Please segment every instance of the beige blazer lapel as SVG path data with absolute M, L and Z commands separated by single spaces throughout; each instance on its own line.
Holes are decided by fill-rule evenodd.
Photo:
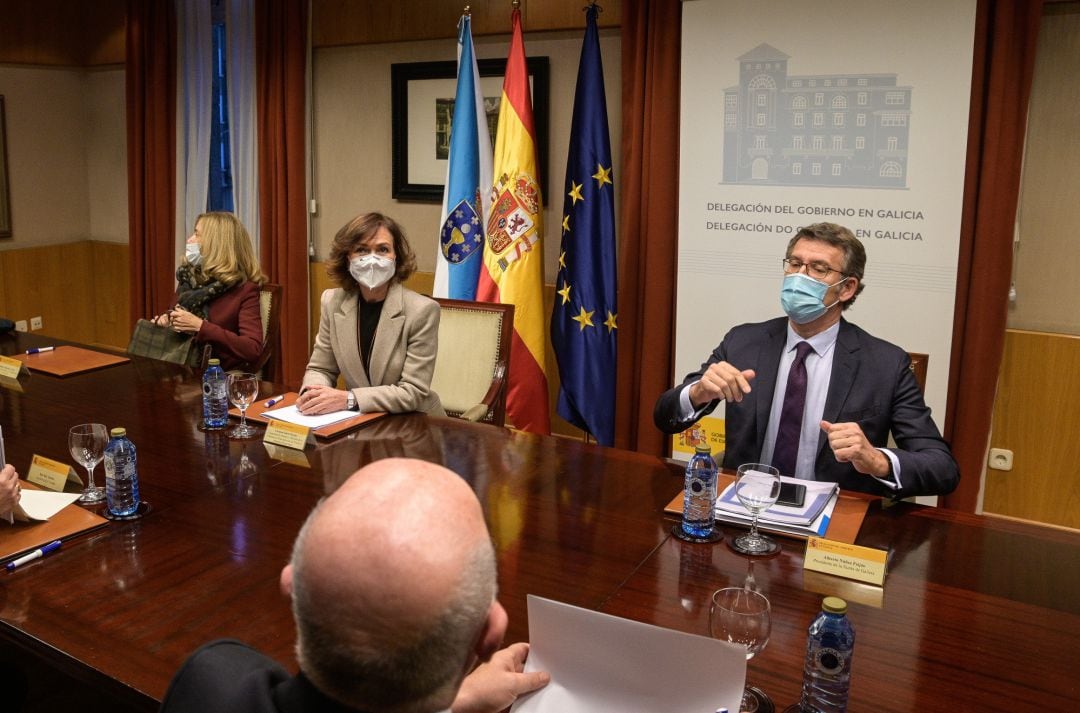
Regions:
M 384 303 L 373 344 L 371 359 L 369 365 L 372 384 L 382 385 L 387 367 L 396 347 L 399 344 L 405 321 L 403 288 L 399 282 L 393 282 L 390 287 Z
M 354 293 L 345 293 L 339 309 L 334 315 L 334 334 L 337 342 L 334 346 L 334 352 L 338 362 L 338 366 L 348 388 L 370 387 L 361 359 L 358 338 L 358 296 Z

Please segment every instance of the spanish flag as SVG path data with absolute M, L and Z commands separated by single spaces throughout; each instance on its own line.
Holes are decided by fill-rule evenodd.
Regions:
M 519 8 L 512 11 L 512 36 L 503 87 L 494 153 L 492 201 L 486 225 L 487 248 L 484 252 L 484 265 L 480 273 L 477 294 L 478 301 L 511 303 L 515 305 L 514 330 L 511 349 L 507 411 L 513 426 L 522 430 L 545 434 L 550 432 L 547 383 L 544 364 L 546 352 L 546 318 L 543 301 L 543 244 L 542 199 L 539 187 L 534 124 Z

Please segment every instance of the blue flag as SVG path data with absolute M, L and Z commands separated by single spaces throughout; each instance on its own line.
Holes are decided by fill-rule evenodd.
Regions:
M 463 15 L 458 26 L 458 78 L 452 119 L 446 184 L 444 191 L 438 257 L 437 255 L 433 296 L 467 300 L 475 300 L 484 243 L 484 222 L 490 206 L 490 190 L 492 183 L 492 152 L 487 120 L 472 40 L 470 16 Z
M 597 8 L 591 5 L 586 11 L 587 22 L 578 75 L 567 164 L 564 205 L 561 228 L 562 238 L 550 332 L 561 379 L 557 411 L 565 420 L 590 433 L 601 444 L 611 446 L 614 441 L 617 309 L 616 304 L 616 247 L 614 223 L 614 191 L 611 154 L 601 56 L 596 22 Z

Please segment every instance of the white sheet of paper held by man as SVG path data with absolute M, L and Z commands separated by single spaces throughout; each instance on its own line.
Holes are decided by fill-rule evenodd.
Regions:
M 746 675 L 745 648 L 727 642 L 632 621 L 529 595 L 528 599 L 530 648 L 526 671 L 543 670 L 551 674 L 551 682 L 541 690 L 519 700 L 511 709 L 512 713 L 594 713 L 598 711 L 617 711 L 621 713 L 709 713 L 723 707 L 738 711 Z

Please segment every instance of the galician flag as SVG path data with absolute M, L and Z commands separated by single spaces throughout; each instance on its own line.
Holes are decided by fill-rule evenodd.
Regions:
M 484 266 L 480 273 L 477 298 L 483 301 L 515 304 L 514 330 L 511 349 L 507 411 L 512 424 L 520 430 L 546 434 L 550 432 L 547 379 L 545 374 L 546 330 L 543 297 L 543 250 L 542 199 L 539 187 L 534 123 L 519 9 L 514 8 L 512 15 L 512 36 L 503 87 L 494 156 L 492 204 L 486 223 L 487 245 L 483 255 Z
M 471 17 L 463 14 L 458 25 L 458 76 L 451 130 L 447 174 L 442 207 L 442 220 L 433 294 L 438 297 L 466 300 L 475 300 L 484 242 L 483 222 L 490 208 L 490 187 L 492 183 L 492 150 L 471 34 Z
M 554 304 L 551 319 L 551 336 L 561 381 L 557 405 L 558 415 L 594 436 L 601 445 L 614 445 L 617 310 L 616 305 L 616 251 L 612 163 L 602 65 L 596 20 L 597 6 L 586 7 L 587 25 L 580 59 L 567 162 L 561 246 Z

